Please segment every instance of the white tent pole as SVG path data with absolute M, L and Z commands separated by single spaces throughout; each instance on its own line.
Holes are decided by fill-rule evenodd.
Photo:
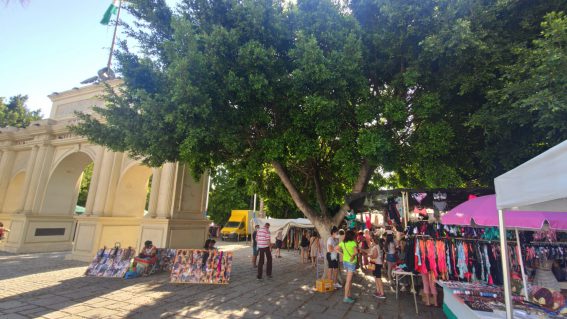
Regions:
M 504 220 L 504 214 L 503 210 L 499 209 L 498 211 L 499 223 L 499 229 L 501 252 L 502 272 L 503 276 L 504 290 L 504 300 L 506 307 L 506 319 L 513 319 L 513 307 L 511 295 L 510 274 L 509 270 L 508 253 L 508 249 L 507 242 L 505 225 Z
M 402 196 L 403 202 L 402 206 L 404 211 L 405 228 L 407 228 L 407 225 L 410 214 L 409 213 L 409 194 L 407 191 L 403 191 L 405 192 L 402 192 L 403 198 Z
M 520 244 L 519 235 L 518 229 L 516 228 L 515 230 L 517 246 L 519 262 L 521 270 L 521 274 L 524 288 L 525 301 L 529 299 L 528 294 L 527 282 L 523 260 L 522 251 Z

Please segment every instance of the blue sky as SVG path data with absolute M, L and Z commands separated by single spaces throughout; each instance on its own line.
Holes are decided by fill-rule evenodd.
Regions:
M 49 117 L 51 102 L 47 95 L 81 86 L 80 82 L 95 75 L 97 71 L 106 65 L 114 28 L 101 25 L 99 22 L 112 0 L 29 0 L 24 6 L 17 0 L 10 0 L 6 6 L 0 0 L 0 97 L 6 98 L 18 94 L 25 94 L 29 95 L 28 106 L 32 109 L 41 109 L 44 118 Z

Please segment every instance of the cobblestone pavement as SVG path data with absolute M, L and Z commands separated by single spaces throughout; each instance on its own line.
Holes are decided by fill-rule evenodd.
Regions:
M 281 259 L 274 259 L 273 279 L 255 280 L 255 271 L 250 264 L 251 248 L 243 244 L 221 243 L 222 249 L 234 251 L 235 255 L 231 283 L 225 286 L 215 285 L 198 285 L 170 284 L 166 274 L 128 280 L 122 279 L 83 277 L 87 264 L 82 262 L 64 260 L 65 253 L 52 253 L 17 255 L 0 253 L 0 318 L 203 318 L 354 318 L 358 319 L 373 318 L 426 318 L 436 319 L 445 317 L 439 308 L 426 307 L 420 304 L 420 316 L 415 314 L 412 295 L 408 293 L 401 293 L 399 301 L 395 299 L 395 294 L 388 291 L 386 301 L 376 300 L 373 296 L 373 277 L 365 277 L 360 273 L 356 275 L 353 292 L 357 300 L 353 305 L 342 303 L 343 292 L 319 293 L 313 291 L 315 271 L 307 265 L 299 264 L 298 253 L 283 251 Z

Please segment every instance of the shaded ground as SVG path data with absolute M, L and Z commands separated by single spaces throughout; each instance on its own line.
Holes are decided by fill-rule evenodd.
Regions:
M 300 265 L 298 253 L 283 251 L 281 259 L 274 259 L 274 279 L 255 280 L 255 271 L 250 264 L 251 248 L 243 244 L 221 243 L 222 249 L 235 251 L 232 281 L 227 286 L 170 284 L 166 274 L 128 280 L 90 277 L 83 276 L 87 263 L 64 260 L 64 253 L 55 253 L 20 255 L 0 253 L 0 318 L 216 318 L 374 318 L 445 318 L 440 308 L 425 307 L 420 304 L 420 316 L 416 315 L 411 294 L 402 292 L 397 301 L 394 293 L 388 292 L 386 301 L 376 300 L 373 296 L 373 278 L 357 274 L 353 291 L 357 301 L 351 305 L 342 303 L 342 290 L 324 294 L 314 292 L 315 270 L 306 265 Z

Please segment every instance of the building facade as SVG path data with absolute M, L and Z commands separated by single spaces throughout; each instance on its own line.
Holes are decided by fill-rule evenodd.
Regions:
M 0 128 L 0 220 L 10 231 L 8 237 L 0 242 L 0 251 L 20 253 L 72 250 L 71 259 L 90 260 L 99 248 L 116 246 L 140 248 L 145 240 L 152 240 L 158 247 L 181 248 L 200 248 L 207 236 L 208 221 L 204 215 L 208 193 L 208 175 L 196 180 L 191 176 L 189 168 L 180 163 L 167 163 L 158 168 L 151 168 L 123 153 L 113 152 L 103 147 L 89 143 L 86 138 L 70 133 L 69 126 L 77 123 L 75 111 L 90 113 L 93 106 L 103 106 L 104 84 L 95 84 L 49 95 L 53 103 L 50 118 L 33 122 L 26 129 Z M 78 216 L 75 212 L 83 171 L 92 162 L 93 170 L 84 213 Z M 119 79 L 107 83 L 115 86 L 120 84 Z M 146 210 L 146 198 L 150 186 L 149 203 Z

